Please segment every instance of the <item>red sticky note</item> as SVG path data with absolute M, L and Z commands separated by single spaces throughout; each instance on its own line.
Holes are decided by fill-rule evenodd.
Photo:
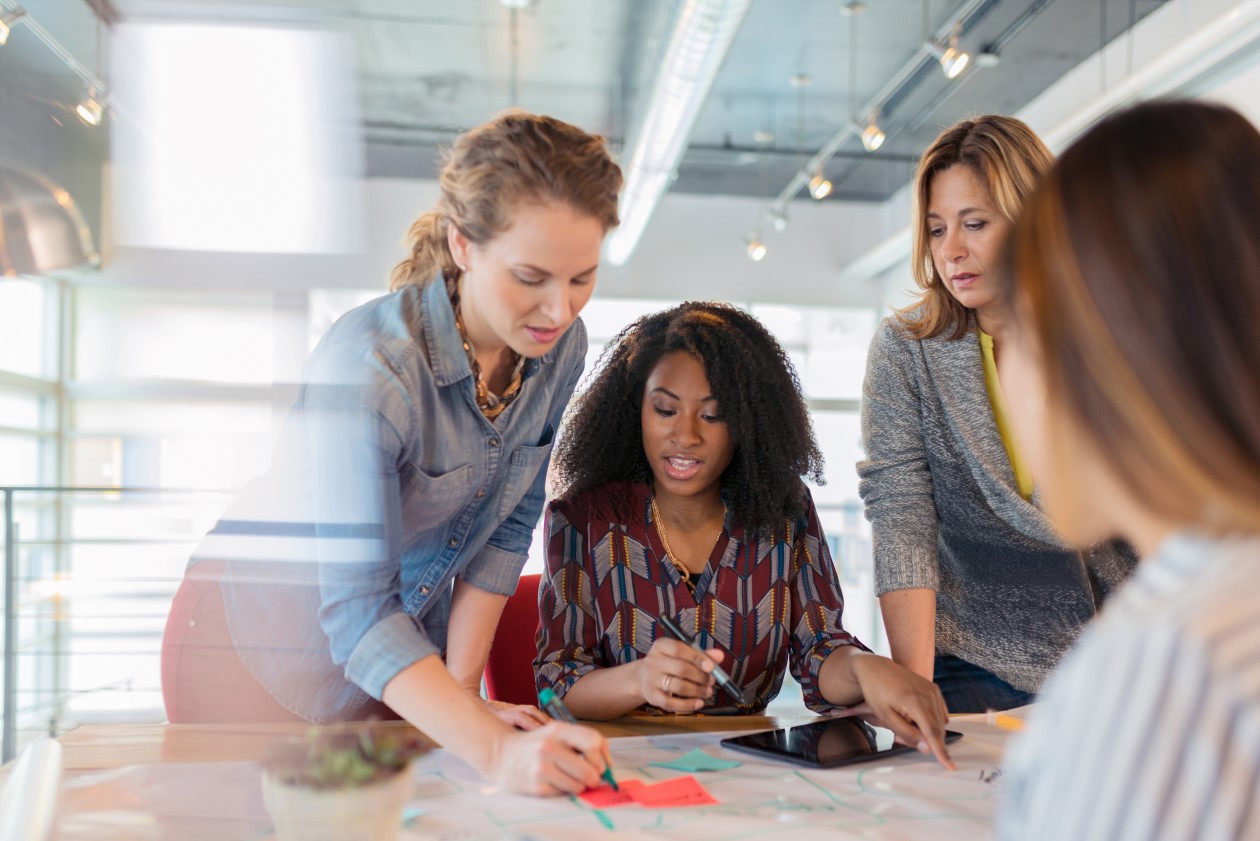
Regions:
M 693 776 L 688 775 L 671 779 L 633 791 L 631 795 L 640 805 L 650 808 L 668 808 L 707 805 L 714 805 L 718 803 Z
M 635 802 L 635 793 L 645 787 L 641 781 L 635 780 L 627 780 L 619 784 L 620 792 L 614 790 L 611 785 L 606 784 L 595 788 L 589 789 L 579 795 L 580 799 L 594 808 L 604 808 L 629 804 Z

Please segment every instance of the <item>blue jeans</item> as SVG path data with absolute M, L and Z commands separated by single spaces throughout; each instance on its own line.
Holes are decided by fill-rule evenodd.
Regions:
M 1031 703 L 1036 699 L 1034 694 L 1018 690 L 991 672 L 960 658 L 949 655 L 937 655 L 934 665 L 934 681 L 941 691 L 948 708 L 952 714 L 984 712 L 988 710 L 1005 710 Z

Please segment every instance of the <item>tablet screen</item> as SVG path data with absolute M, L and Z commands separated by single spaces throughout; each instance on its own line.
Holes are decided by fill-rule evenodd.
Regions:
M 814 767 L 830 767 L 864 761 L 914 751 L 914 748 L 895 743 L 893 732 L 885 728 L 873 726 L 857 717 L 826 719 L 795 727 L 724 739 L 721 743 L 723 747 Z M 961 738 L 961 734 L 946 730 L 946 742 L 952 742 Z

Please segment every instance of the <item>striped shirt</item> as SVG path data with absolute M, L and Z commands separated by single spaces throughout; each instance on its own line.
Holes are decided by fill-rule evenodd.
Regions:
M 720 686 L 713 704 L 699 711 L 706 714 L 750 714 L 762 711 L 781 689 L 785 665 L 802 685 L 806 706 L 820 712 L 838 709 L 824 700 L 817 684 L 822 663 L 836 646 L 863 645 L 841 628 L 843 602 L 839 582 L 811 499 L 806 514 L 773 539 L 752 538 L 730 515 L 692 594 L 667 556 L 650 514 L 650 488 L 644 483 L 613 482 L 549 507 L 545 529 L 548 541 L 548 568 L 539 590 L 540 622 L 535 670 L 537 686 L 563 695 L 580 678 L 595 668 L 620 666 L 646 656 L 656 638 L 670 638 L 657 619 L 665 611 L 705 647 L 725 651 L 730 675 L 751 703 L 735 703 Z
M 1183 535 L 1168 539 L 1137 571 L 1050 679 L 1024 733 L 1013 742 L 1007 757 L 1008 784 L 998 824 L 1003 839 L 1096 841 L 1260 839 L 1260 609 L 1260 592 L 1255 583 L 1260 567 L 1260 537 L 1220 539 Z

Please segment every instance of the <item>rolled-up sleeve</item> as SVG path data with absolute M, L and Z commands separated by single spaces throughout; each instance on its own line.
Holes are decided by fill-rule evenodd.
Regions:
M 439 651 L 410 615 L 400 610 L 387 615 L 365 632 L 354 647 L 345 665 L 346 678 L 380 701 L 386 686 L 394 677 L 411 665 L 431 655 L 440 655 Z
M 342 667 L 346 678 L 379 700 L 388 681 L 411 664 L 439 651 L 415 620 L 404 610 L 400 594 L 401 516 L 399 461 L 410 435 L 411 401 L 391 368 L 370 349 L 345 345 L 326 348 L 312 359 L 300 404 L 307 436 L 313 499 L 320 596 L 319 623 L 327 637 L 332 661 Z
M 844 629 L 842 624 L 843 596 L 837 573 L 814 506 L 811 499 L 805 527 L 796 532 L 792 549 L 793 569 L 791 624 L 793 630 L 790 662 L 792 673 L 802 687 L 805 705 L 814 712 L 825 713 L 841 709 L 824 698 L 819 687 L 819 676 L 823 663 L 834 650 L 849 645 L 868 650 L 859 640 Z
M 871 344 L 863 390 L 862 433 L 867 459 L 858 463 L 859 489 L 872 530 L 876 596 L 894 590 L 917 588 L 938 589 L 937 544 L 937 514 L 933 494 L 933 485 L 923 438 L 920 398 L 910 353 L 911 340 L 901 334 L 890 318 L 882 324 Z
M 545 532 L 548 536 L 547 569 L 540 582 L 539 595 L 540 622 L 536 639 L 537 653 L 534 666 L 537 689 L 549 688 L 562 697 L 578 679 L 598 667 L 596 652 L 599 639 L 592 586 L 593 577 L 588 563 L 585 534 L 587 522 L 561 503 L 554 503 L 548 508 Z

